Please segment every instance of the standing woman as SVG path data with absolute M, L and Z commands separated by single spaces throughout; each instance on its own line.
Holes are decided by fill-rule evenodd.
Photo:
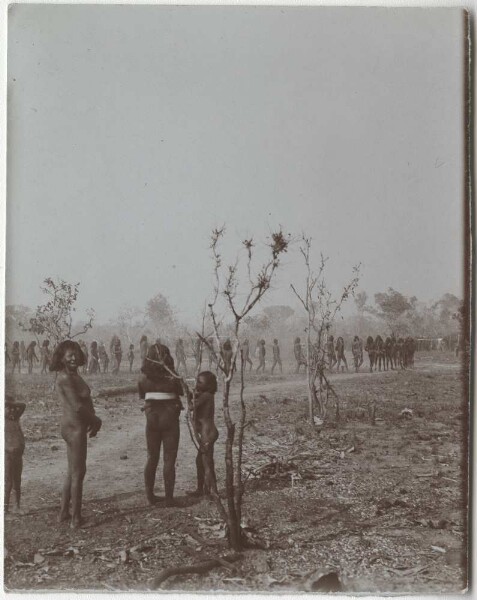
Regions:
M 147 460 L 144 472 L 145 486 L 147 500 L 150 505 L 157 503 L 158 498 L 154 493 L 155 478 L 160 455 L 161 444 L 163 448 L 163 470 L 166 507 L 175 506 L 173 498 L 175 482 L 175 467 L 180 435 L 179 417 L 183 406 L 179 396 L 182 395 L 182 387 L 174 369 L 174 362 L 168 347 L 158 341 L 150 347 L 141 369 L 142 374 L 138 381 L 139 398 L 145 401 L 147 455 Z
M 58 373 L 56 384 L 56 390 L 63 409 L 61 421 L 61 434 L 67 445 L 68 471 L 63 485 L 60 513 L 58 519 L 60 523 L 71 518 L 70 528 L 78 528 L 82 525 L 81 512 L 83 482 L 86 472 L 87 442 L 87 435 L 94 437 L 101 428 L 102 422 L 95 413 L 91 397 L 91 390 L 79 374 L 77 369 L 85 364 L 85 357 L 78 343 L 70 340 L 66 340 L 60 343 L 54 351 L 50 366 L 50 370 Z M 72 511 L 70 515 L 70 504 Z

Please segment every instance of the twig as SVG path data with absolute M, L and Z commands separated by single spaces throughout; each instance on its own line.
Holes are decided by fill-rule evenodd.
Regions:
M 196 573 L 197 574 L 203 574 L 214 568 L 221 567 L 226 563 L 230 566 L 228 563 L 233 563 L 240 559 L 241 555 L 230 555 L 225 557 L 206 560 L 193 565 L 187 565 L 167 568 L 160 572 L 158 576 L 154 580 L 150 589 L 158 589 L 162 583 L 172 576 Z

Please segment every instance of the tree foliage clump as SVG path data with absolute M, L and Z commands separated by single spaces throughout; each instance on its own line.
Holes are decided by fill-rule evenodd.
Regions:
M 75 306 L 79 292 L 79 283 L 71 284 L 61 279 L 56 281 L 51 278 L 46 278 L 40 288 L 47 297 L 45 304 L 38 306 L 33 316 L 29 319 L 29 323 L 21 323 L 22 330 L 30 332 L 37 336 L 44 336 L 53 341 L 55 345 L 66 339 L 72 339 L 87 332 L 93 326 L 94 314 L 93 308 L 86 311 L 88 319 L 79 331 L 73 332 L 73 318 L 76 310 Z

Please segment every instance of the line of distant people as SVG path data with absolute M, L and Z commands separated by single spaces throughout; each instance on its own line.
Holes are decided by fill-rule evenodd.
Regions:
M 368 336 L 365 343 L 356 335 L 353 339 L 351 347 L 355 372 L 358 372 L 363 363 L 364 352 L 368 353 L 370 371 L 414 367 L 414 355 L 417 348 L 416 340 L 410 336 L 406 338 L 391 336 L 385 338 Z M 178 338 L 175 345 L 176 367 L 187 376 L 188 372 L 187 358 L 194 358 L 195 372 L 203 364 L 208 363 L 208 369 L 218 371 L 218 357 L 221 357 L 226 373 L 230 370 L 234 352 L 230 338 L 220 341 L 218 351 L 215 338 L 209 337 L 206 344 L 198 338 L 191 342 L 192 353 L 188 355 L 183 338 Z M 82 340 L 78 342 L 86 359 L 82 370 L 83 374 L 111 373 L 116 375 L 120 370 L 123 358 L 121 339 L 115 334 L 111 340 L 108 351 L 103 341 L 92 341 L 89 346 Z M 11 363 L 12 373 L 26 366 L 30 374 L 36 362 L 41 365 L 41 373 L 47 374 L 51 362 L 52 352 L 49 340 L 45 339 L 39 349 L 39 358 L 36 352 L 38 342 L 32 341 L 26 346 L 24 342 L 15 341 L 10 351 L 5 344 L 5 362 Z M 325 343 L 323 357 L 327 370 L 349 371 L 343 336 L 339 336 L 335 342 L 334 336 L 330 335 Z M 256 373 L 264 373 L 266 369 L 267 349 L 265 339 L 257 340 L 253 356 L 258 364 L 254 366 L 249 339 L 245 338 L 240 344 L 240 350 L 245 366 L 250 372 L 253 368 Z M 306 345 L 297 337 L 294 341 L 293 351 L 296 365 L 294 373 L 299 373 L 302 366 L 306 371 L 307 363 Z M 278 369 L 283 373 L 283 368 L 279 340 L 275 338 L 272 344 L 271 354 L 272 358 L 271 373 Z M 147 336 L 143 335 L 139 341 L 140 360 L 141 364 L 147 355 L 149 344 Z M 136 355 L 134 344 L 130 344 L 127 353 L 129 372 L 133 372 Z
M 123 357 L 123 351 L 119 337 L 114 334 L 109 347 L 109 355 L 104 342 L 92 341 L 88 347 L 84 340 L 79 341 L 79 345 L 86 359 L 82 369 L 83 374 L 109 373 L 115 374 L 119 372 Z M 10 350 L 5 343 L 5 365 L 11 364 L 12 374 L 16 371 L 21 374 L 21 369 L 26 367 L 29 374 L 33 373 L 35 363 L 40 365 L 42 374 L 48 373 L 53 353 L 49 340 L 45 339 L 39 347 L 39 357 L 37 353 L 37 341 L 31 341 L 27 346 L 24 341 L 14 341 Z M 135 352 L 134 345 L 130 343 L 127 354 L 127 359 L 129 366 L 129 372 L 132 372 L 135 359 Z
M 365 346 L 359 336 L 355 335 L 351 347 L 355 371 L 357 374 L 364 361 L 364 351 L 368 354 L 370 372 L 400 368 L 402 369 L 414 367 L 414 357 L 417 347 L 416 340 L 410 336 L 405 338 L 389 336 L 384 339 L 379 334 L 374 338 L 368 335 Z M 331 373 L 336 366 L 337 371 L 349 371 L 345 351 L 344 337 L 338 337 L 335 343 L 334 336 L 330 335 L 325 343 L 322 360 L 327 368 Z M 299 373 L 301 366 L 307 367 L 307 361 L 301 341 L 298 336 L 294 343 L 294 354 L 296 362 L 295 373 Z M 312 346 L 311 351 L 316 350 L 316 346 Z

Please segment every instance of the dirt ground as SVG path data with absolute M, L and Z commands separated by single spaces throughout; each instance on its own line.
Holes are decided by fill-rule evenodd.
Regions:
M 240 561 L 199 575 L 172 576 L 162 586 L 162 590 L 269 591 L 311 590 L 318 573 L 337 572 L 344 592 L 414 594 L 462 591 L 466 586 L 467 561 L 466 512 L 468 406 L 464 395 L 460 364 L 451 353 L 419 353 L 414 370 L 332 375 L 331 379 L 340 398 L 339 422 L 330 401 L 330 420 L 318 431 L 307 423 L 305 376 L 292 373 L 292 365 L 284 365 L 284 374 L 249 375 L 246 391 L 249 424 L 244 445 L 244 471 L 247 475 L 244 515 L 246 529 L 258 548 L 245 551 Z M 94 399 L 98 414 L 104 421 L 98 437 L 90 441 L 84 496 L 85 528 L 75 531 L 56 523 L 61 483 L 66 465 L 66 451 L 59 433 L 60 408 L 52 391 L 52 375 L 7 375 L 6 388 L 28 404 L 22 422 L 26 440 L 23 477 L 23 515 L 8 515 L 5 525 L 5 587 L 10 590 L 147 590 L 155 576 L 166 567 L 192 564 L 207 557 L 221 556 L 226 552 L 225 533 L 213 502 L 188 498 L 185 492 L 195 487 L 195 450 L 184 421 L 181 425 L 181 441 L 177 464 L 177 508 L 148 507 L 142 490 L 145 455 L 144 420 L 140 402 L 134 394 Z M 125 373 L 85 377 L 95 393 L 102 388 L 133 383 L 138 375 Z M 216 464 L 220 489 L 224 474 L 222 447 L 225 437 L 218 390 L 216 401 L 220 437 L 216 447 Z M 159 467 L 155 493 L 163 494 L 162 475 Z

